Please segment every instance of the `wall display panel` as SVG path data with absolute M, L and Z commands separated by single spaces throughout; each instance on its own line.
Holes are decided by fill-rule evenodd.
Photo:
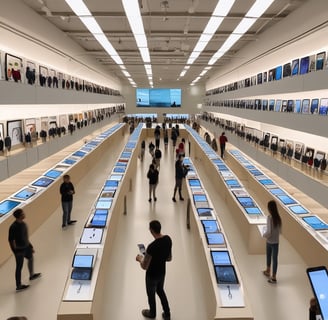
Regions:
M 262 73 L 258 73 L 260 74 L 257 74 L 257 84 L 262 84 Z
M 288 101 L 286 100 L 282 100 L 281 112 L 287 112 L 287 105 Z
M 302 104 L 302 113 L 305 114 L 309 114 L 310 110 L 310 99 L 303 99 Z
M 159 88 L 155 89 L 149 88 L 136 88 L 136 106 L 139 107 L 181 107 L 181 88 Z
M 328 111 L 328 98 L 323 98 L 320 100 L 319 113 L 321 115 L 327 115 Z
M 311 100 L 311 105 L 310 110 L 311 114 L 316 114 L 318 113 L 319 105 L 319 99 L 316 98 Z
M 275 80 L 281 80 L 282 78 L 282 66 L 278 66 L 277 68 L 276 66 L 275 73 Z
M 287 77 L 291 76 L 291 63 L 288 63 L 284 65 L 283 68 L 283 76 L 284 78 Z
M 288 100 L 287 103 L 287 107 L 286 111 L 289 112 L 293 112 L 294 110 L 294 100 Z
M 295 101 L 295 105 L 294 112 L 296 113 L 300 113 L 301 111 L 301 101 L 302 100 L 298 99 L 296 100 Z
M 274 73 L 276 73 L 276 69 L 271 69 L 270 71 L 269 69 L 268 76 L 268 82 L 274 81 L 276 78 L 275 79 L 276 74 Z
M 275 100 L 274 99 L 270 99 L 269 102 L 269 111 L 274 111 L 275 104 Z
M 26 68 L 25 72 L 26 82 L 31 85 L 34 85 L 36 81 L 36 73 L 37 67 L 35 62 L 30 61 L 26 61 Z
M 309 63 L 308 72 L 312 72 L 316 71 L 316 57 L 315 55 L 311 55 L 310 57 L 309 55 Z
M 5 75 L 7 81 L 21 82 L 23 70 L 23 60 L 19 57 L 6 53 L 5 56 L 5 66 L 6 70 Z
M 263 101 L 262 99 L 262 110 L 266 111 L 267 109 L 268 111 L 268 100 L 264 99 Z
M 294 76 L 298 75 L 299 73 L 299 59 L 296 59 L 292 61 L 291 71 L 291 75 Z
M 47 84 L 47 79 L 49 75 L 49 71 L 47 67 L 43 66 L 40 65 L 39 68 L 39 82 L 40 86 L 45 87 Z
M 305 74 L 309 72 L 309 67 L 310 57 L 308 56 L 306 57 L 301 58 L 300 63 L 299 73 L 300 75 Z
M 322 53 L 318 53 L 316 57 L 316 70 L 320 70 L 324 69 L 324 67 L 326 56 L 326 52 L 320 52 Z
M 280 112 L 281 110 L 282 100 L 278 99 L 277 101 L 276 99 L 275 112 Z
M 17 145 L 22 143 L 23 142 L 22 127 L 22 120 L 16 120 L 12 121 L 8 121 L 7 124 L 7 137 L 8 135 L 11 139 L 11 146 Z
M 263 82 L 267 82 L 267 72 L 263 72 Z

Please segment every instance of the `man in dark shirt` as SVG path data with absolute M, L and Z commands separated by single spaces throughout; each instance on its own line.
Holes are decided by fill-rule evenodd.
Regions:
M 28 259 L 28 268 L 30 276 L 29 279 L 34 280 L 40 277 L 42 273 L 34 273 L 33 264 L 33 256 L 34 250 L 32 244 L 29 242 L 27 224 L 23 221 L 25 218 L 25 214 L 23 210 L 19 208 L 20 209 L 15 210 L 13 214 L 16 220 L 10 226 L 8 239 L 11 249 L 15 255 L 16 263 L 15 280 L 16 278 L 16 290 L 18 291 L 26 289 L 30 286 L 21 283 L 21 273 L 23 266 L 24 258 Z
M 225 147 L 227 142 L 228 142 L 228 140 L 226 136 L 225 137 L 225 132 L 222 132 L 221 136 L 219 137 L 219 141 L 221 153 L 221 158 L 224 158 Z
M 63 176 L 63 182 L 60 187 L 61 200 L 63 212 L 62 221 L 62 228 L 64 228 L 68 225 L 74 224 L 77 220 L 71 220 L 71 214 L 73 203 L 73 194 L 75 194 L 75 190 L 73 185 L 71 181 L 70 180 L 70 176 L 66 174 L 66 175 Z
M 185 176 L 187 168 L 183 163 L 183 156 L 181 155 L 179 155 L 177 161 L 176 159 L 175 168 L 175 184 L 174 191 L 172 199 L 173 202 L 176 202 L 176 198 L 175 197 L 177 189 L 179 192 L 179 197 L 182 202 L 184 199 L 182 196 L 182 183 L 183 179 Z
M 163 309 L 162 315 L 164 320 L 170 320 L 170 307 L 164 289 L 164 285 L 166 269 L 166 261 L 172 261 L 172 239 L 167 235 L 161 235 L 161 226 L 160 221 L 154 220 L 149 223 L 149 229 L 155 240 L 147 246 L 145 255 L 139 254 L 136 259 L 144 270 L 146 270 L 146 288 L 148 299 L 149 309 L 142 310 L 143 317 L 155 319 L 156 315 L 156 307 L 155 292 L 159 296 Z

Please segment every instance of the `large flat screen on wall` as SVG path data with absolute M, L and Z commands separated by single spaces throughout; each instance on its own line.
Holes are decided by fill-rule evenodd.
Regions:
M 150 88 L 136 88 L 136 107 L 162 107 L 166 108 L 177 107 L 181 107 L 181 88 L 158 88 L 154 89 Z

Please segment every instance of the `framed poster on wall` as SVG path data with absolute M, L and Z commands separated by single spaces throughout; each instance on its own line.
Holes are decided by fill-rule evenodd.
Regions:
M 6 53 L 5 56 L 5 65 L 6 71 L 5 76 L 7 81 L 10 81 L 21 82 L 22 66 L 22 60 L 20 57 L 14 56 L 10 54 Z
M 46 83 L 48 75 L 48 68 L 43 66 L 39 66 L 39 80 L 40 86 L 45 87 L 46 85 Z
M 25 71 L 26 82 L 31 85 L 33 85 L 35 84 L 36 76 L 36 65 L 35 63 L 30 61 L 26 61 L 26 73 Z
M 11 146 L 18 145 L 16 144 L 20 144 L 23 142 L 22 127 L 22 120 L 15 120 L 13 121 L 8 121 L 7 124 L 7 137 L 8 135 L 11 139 Z

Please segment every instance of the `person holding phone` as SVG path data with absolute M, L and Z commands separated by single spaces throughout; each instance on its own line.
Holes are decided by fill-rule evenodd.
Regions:
M 136 261 L 139 262 L 142 269 L 146 270 L 146 290 L 148 298 L 149 309 L 142 310 L 142 314 L 144 317 L 153 319 L 156 318 L 156 305 L 155 292 L 159 296 L 163 309 L 162 316 L 164 320 L 171 320 L 169 303 L 164 289 L 164 285 L 166 270 L 166 262 L 172 260 L 172 241 L 170 237 L 161 233 L 161 225 L 158 220 L 154 220 L 149 223 L 149 229 L 155 240 L 149 244 L 144 255 L 140 253 L 136 256 Z
M 264 275 L 269 278 L 267 282 L 274 284 L 277 282 L 276 276 L 277 272 L 278 262 L 279 237 L 282 225 L 281 218 L 279 214 L 276 202 L 272 200 L 268 202 L 267 208 L 268 206 L 269 215 L 267 218 L 267 224 L 265 232 L 263 233 L 263 237 L 266 238 L 266 263 L 267 267 L 263 272 Z M 271 259 L 272 261 L 272 275 L 271 272 Z
M 71 214 L 73 203 L 73 196 L 75 193 L 74 185 L 72 183 L 68 174 L 63 175 L 63 182 L 60 187 L 61 200 L 63 213 L 62 218 L 62 228 L 64 228 L 68 225 L 70 225 L 76 223 L 76 220 L 71 220 Z

